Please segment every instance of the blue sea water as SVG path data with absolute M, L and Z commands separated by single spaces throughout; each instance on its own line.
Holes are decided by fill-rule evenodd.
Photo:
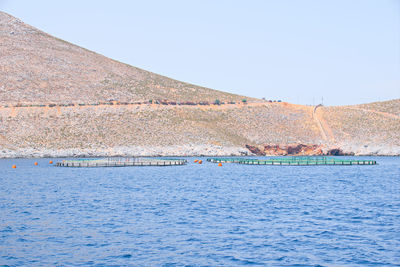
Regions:
M 48 165 L 49 159 L 0 159 L 0 265 L 21 266 L 238 266 L 246 265 L 265 266 L 387 266 L 400 264 L 400 157 L 362 157 L 377 161 L 379 165 L 371 166 L 260 166 L 225 164 L 221 167 L 204 161 L 202 165 L 194 164 L 191 157 L 187 166 L 165 167 L 83 168 L 63 168 Z M 16 163 L 16 170 L 10 167 Z M 40 165 L 34 166 L 36 160 Z

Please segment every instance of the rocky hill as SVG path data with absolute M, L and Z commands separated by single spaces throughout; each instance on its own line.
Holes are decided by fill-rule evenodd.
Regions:
M 399 110 L 400 104 L 400 99 L 397 99 L 388 101 L 381 102 L 377 102 L 366 104 L 355 106 L 358 108 L 364 109 L 375 112 L 375 111 L 382 112 L 386 113 L 393 114 L 400 116 L 400 108 Z
M 0 12 L 0 70 L 2 74 L 0 78 L 0 104 L 11 103 L 96 103 L 100 101 L 113 100 L 124 102 L 147 101 L 152 99 L 182 101 L 213 101 L 217 99 L 223 101 L 241 101 L 243 97 L 178 81 L 113 60 L 80 47 L 51 36 L 3 12 Z M 248 101 L 255 101 L 255 99 L 248 99 Z
M 393 100 L 391 101 L 379 102 L 368 104 L 353 106 L 331 107 L 323 107 L 320 112 L 332 134 L 332 142 L 347 151 L 352 151 L 357 154 L 400 155 L 400 117 L 399 113 L 400 107 L 400 100 Z
M 400 155 L 400 100 L 396 100 L 362 105 L 337 107 L 305 106 L 279 102 L 271 102 L 227 93 L 181 82 L 124 64 L 58 39 L 36 29 L 7 14 L 0 11 L 0 157 L 45 156 L 184 155 L 245 155 L 252 154 L 269 155 L 334 154 L 365 154 Z

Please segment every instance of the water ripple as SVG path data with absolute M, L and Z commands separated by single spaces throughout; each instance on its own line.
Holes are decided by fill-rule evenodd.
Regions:
M 47 159 L 39 160 L 39 166 L 33 166 L 34 159 L 0 160 L 0 265 L 51 266 L 214 266 L 341 266 L 374 265 L 387 266 L 400 264 L 400 158 L 370 158 L 379 162 L 378 166 L 331 166 L 297 167 L 246 166 L 225 164 L 222 168 L 204 161 L 202 165 L 191 164 L 177 168 L 114 168 L 74 169 L 50 167 Z M 18 164 L 18 169 L 10 169 L 11 164 Z

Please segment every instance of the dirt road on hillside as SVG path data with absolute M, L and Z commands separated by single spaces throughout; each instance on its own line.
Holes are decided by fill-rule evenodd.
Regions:
M 395 119 L 400 119 L 400 116 L 395 114 L 379 111 L 371 109 L 367 109 L 356 107 L 345 107 L 347 108 L 355 110 L 358 110 L 378 114 L 385 117 Z
M 318 110 L 324 106 L 320 105 L 317 105 L 313 110 L 313 117 L 318 126 L 319 130 L 320 128 L 321 135 L 325 141 L 332 143 L 335 143 L 335 139 L 332 131 L 329 125 L 324 119 L 322 115 Z

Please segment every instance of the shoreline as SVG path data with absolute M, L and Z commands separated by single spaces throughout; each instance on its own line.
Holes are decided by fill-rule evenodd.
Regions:
M 116 157 L 252 157 L 261 156 L 265 157 L 306 156 L 333 156 L 331 155 L 319 155 L 315 154 L 305 155 L 284 155 L 274 154 L 258 155 L 252 152 L 245 147 L 233 146 L 226 147 L 213 145 L 183 145 L 181 146 L 166 146 L 144 147 L 140 146 L 124 147 L 103 148 L 85 149 L 37 149 L 29 148 L 13 150 L 9 149 L 0 149 L 0 159 L 35 158 L 93 158 Z M 357 147 L 359 149 L 348 149 L 351 147 L 343 147 L 343 151 L 349 154 L 355 155 L 337 155 L 340 156 L 381 156 L 396 157 L 400 156 L 400 147 L 391 147 L 378 146 L 368 149 Z

